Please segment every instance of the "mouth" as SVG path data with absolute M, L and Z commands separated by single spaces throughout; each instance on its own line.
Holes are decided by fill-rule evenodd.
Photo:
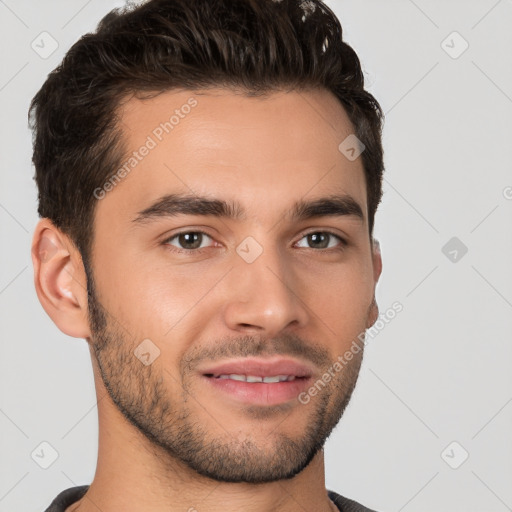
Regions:
M 238 374 L 222 374 L 218 375 L 210 374 L 206 374 L 205 376 L 210 378 L 223 379 L 229 379 L 241 382 L 257 383 L 258 382 L 270 383 L 285 382 L 293 381 L 297 378 L 305 378 L 303 377 L 297 377 L 294 375 L 287 375 L 265 376 L 248 375 Z
M 200 372 L 204 382 L 218 394 L 242 403 L 256 405 L 276 405 L 297 400 L 298 395 L 308 387 L 313 375 L 313 369 L 308 365 L 298 361 L 280 358 L 266 359 L 247 358 L 229 361 L 204 369 Z

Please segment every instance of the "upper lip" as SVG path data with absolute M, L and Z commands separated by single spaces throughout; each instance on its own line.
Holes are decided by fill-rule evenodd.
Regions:
M 267 377 L 279 375 L 285 375 L 299 377 L 310 377 L 313 373 L 311 366 L 305 363 L 289 358 L 280 358 L 247 358 L 230 360 L 203 368 L 199 371 L 204 375 L 215 375 L 213 376 L 234 374 Z

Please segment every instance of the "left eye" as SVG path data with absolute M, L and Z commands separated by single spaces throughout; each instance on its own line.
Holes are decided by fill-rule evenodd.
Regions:
M 335 239 L 343 246 L 347 245 L 346 244 L 345 240 L 339 236 L 329 232 L 312 232 L 304 236 L 301 240 L 306 240 L 308 244 L 312 244 L 307 248 L 321 249 L 325 249 L 329 248 L 336 247 L 336 244 L 332 244 L 329 242 Z

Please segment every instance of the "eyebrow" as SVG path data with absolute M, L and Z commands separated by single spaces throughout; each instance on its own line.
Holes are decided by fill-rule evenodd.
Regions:
M 180 215 L 189 215 L 210 216 L 239 221 L 247 219 L 247 214 L 241 204 L 235 201 L 184 194 L 170 194 L 164 196 L 148 207 L 138 213 L 132 222 L 136 224 L 145 224 L 163 217 L 172 217 Z M 310 219 L 325 216 L 352 217 L 363 223 L 364 219 L 363 209 L 353 197 L 347 194 L 341 195 L 332 195 L 308 201 L 300 200 L 294 203 L 291 209 L 285 213 L 285 217 L 293 221 Z

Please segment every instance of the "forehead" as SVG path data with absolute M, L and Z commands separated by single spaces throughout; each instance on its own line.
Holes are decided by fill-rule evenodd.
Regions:
M 366 215 L 366 187 L 361 159 L 349 160 L 339 151 L 339 145 L 355 130 L 339 101 L 332 93 L 321 89 L 297 92 L 274 92 L 261 97 L 252 97 L 226 89 L 211 89 L 199 91 L 183 90 L 165 92 L 148 99 L 130 98 L 119 111 L 120 123 L 126 150 L 123 160 L 125 173 L 97 208 L 107 211 L 109 205 L 119 213 L 129 214 L 142 209 L 159 197 L 173 193 L 186 193 L 232 200 L 245 204 L 248 211 L 258 211 L 260 216 L 275 213 L 289 202 L 308 196 L 312 198 L 329 194 L 349 194 L 357 199 Z

